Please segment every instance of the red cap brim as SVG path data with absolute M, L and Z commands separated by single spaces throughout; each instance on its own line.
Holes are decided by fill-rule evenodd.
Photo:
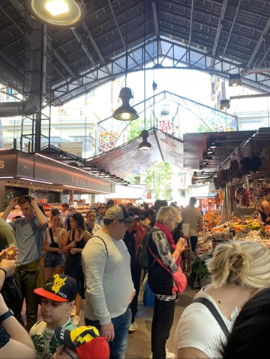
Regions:
M 40 296 L 51 300 L 57 302 L 69 302 L 69 300 L 65 298 L 63 298 L 42 288 L 38 288 L 34 290 L 34 293 Z

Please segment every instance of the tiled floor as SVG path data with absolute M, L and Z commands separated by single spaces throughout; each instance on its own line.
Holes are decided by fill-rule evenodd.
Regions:
M 139 309 L 137 316 L 136 321 L 138 325 L 138 329 L 135 333 L 129 334 L 128 346 L 126 354 L 126 358 L 130 359 L 145 358 L 149 358 L 150 352 L 151 328 L 153 308 L 151 307 L 146 307 L 140 302 Z M 170 351 L 174 352 L 174 336 L 177 325 L 181 314 L 187 305 L 188 306 L 198 291 L 196 291 L 188 287 L 185 292 L 179 296 L 179 300 L 176 304 L 176 307 L 174 321 L 170 337 L 167 343 L 167 347 Z

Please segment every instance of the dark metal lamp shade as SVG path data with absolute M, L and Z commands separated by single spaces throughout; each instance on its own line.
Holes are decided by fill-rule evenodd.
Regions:
M 127 87 L 123 87 L 120 92 L 119 97 L 122 101 L 122 105 L 117 109 L 115 110 L 113 114 L 113 118 L 114 118 L 121 121 L 131 121 L 136 119 L 139 117 L 138 113 L 134 108 L 129 105 L 129 100 L 133 97 L 131 89 Z

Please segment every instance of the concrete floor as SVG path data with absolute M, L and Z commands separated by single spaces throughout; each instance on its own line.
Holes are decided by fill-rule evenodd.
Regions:
M 145 307 L 140 300 L 139 308 L 136 319 L 136 322 L 138 326 L 138 330 L 136 332 L 129 334 L 128 347 L 126 353 L 126 358 L 129 359 L 149 358 L 150 353 L 151 331 L 151 327 L 153 311 L 153 307 Z M 174 352 L 174 337 L 176 328 L 180 317 L 183 311 L 190 303 L 198 291 L 188 287 L 184 293 L 179 296 L 179 300 L 176 304 L 175 314 L 174 321 L 171 331 L 170 337 L 167 342 L 167 347 L 169 351 Z

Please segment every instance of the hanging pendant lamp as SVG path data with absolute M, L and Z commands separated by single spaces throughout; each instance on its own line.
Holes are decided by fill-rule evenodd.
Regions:
M 150 150 L 152 149 L 152 145 L 147 141 L 147 137 L 149 137 L 148 131 L 147 130 L 143 130 L 141 133 L 141 136 L 143 140 L 138 147 L 139 150 L 144 151 Z
M 128 49 L 127 38 L 128 40 L 127 33 L 127 0 L 126 1 L 126 6 L 125 10 L 126 14 L 125 16 L 126 18 L 126 24 L 125 45 L 126 52 L 125 59 L 125 87 L 123 87 L 120 91 L 119 97 L 122 101 L 122 105 L 114 111 L 112 117 L 120 121 L 131 121 L 137 119 L 139 116 L 138 112 L 131 106 L 130 106 L 129 102 L 133 97 L 132 91 L 131 90 L 127 85 L 128 60 Z
M 137 112 L 129 103 L 130 99 L 133 98 L 132 92 L 130 88 L 126 87 L 125 87 L 120 90 L 119 98 L 122 100 L 122 104 L 118 109 L 117 108 L 113 114 L 113 118 L 114 118 L 121 121 L 131 121 L 137 119 L 139 116 Z
M 37 20 L 47 25 L 62 28 L 73 28 L 81 24 L 84 20 L 86 13 L 85 5 L 83 0 L 26 0 L 25 2 L 26 8 L 30 15 Z

